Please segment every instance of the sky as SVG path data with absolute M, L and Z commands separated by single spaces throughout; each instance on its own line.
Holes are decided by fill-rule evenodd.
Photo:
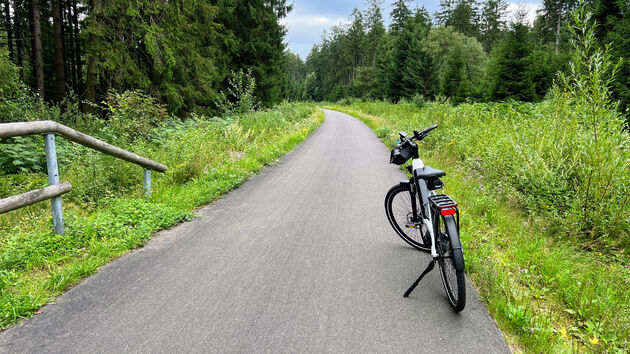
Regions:
M 347 23 L 350 14 L 355 7 L 364 11 L 368 6 L 364 0 L 318 0 L 314 1 L 300 0 L 293 0 L 293 11 L 281 21 L 288 29 L 286 40 L 289 50 L 300 55 L 302 59 L 306 58 L 314 44 L 319 43 L 324 30 L 341 23 Z M 507 1 L 509 5 L 508 9 L 510 13 L 516 10 L 519 5 L 525 8 L 528 13 L 528 20 L 531 24 L 535 17 L 536 10 L 543 0 L 516 1 Z M 439 0 L 417 0 L 409 4 L 413 10 L 417 6 L 424 6 L 432 16 L 439 8 Z M 392 0 L 386 0 L 382 10 L 386 24 L 389 24 L 389 16 Z

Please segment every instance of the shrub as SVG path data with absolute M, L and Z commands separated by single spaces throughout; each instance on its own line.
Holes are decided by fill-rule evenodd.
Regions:
M 426 101 L 423 95 L 417 93 L 412 97 L 411 101 L 418 109 L 422 109 L 424 106 L 426 102 Z
M 118 93 L 114 91 L 110 91 L 107 96 L 106 103 L 108 114 L 108 121 L 105 130 L 111 138 L 131 143 L 139 139 L 146 139 L 154 128 L 168 117 L 165 107 L 157 102 L 157 100 L 138 91 L 126 91 L 122 93 Z
M 256 84 L 251 68 L 245 72 L 241 69 L 237 72 L 231 71 L 231 75 L 228 79 L 227 94 L 222 91 L 220 93 L 220 97 L 217 103 L 218 108 L 225 113 L 240 113 L 251 112 L 257 109 L 258 105 L 259 105 L 255 96 Z

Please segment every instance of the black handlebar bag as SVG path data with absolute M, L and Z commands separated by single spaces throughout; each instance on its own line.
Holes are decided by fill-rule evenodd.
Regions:
M 392 150 L 390 156 L 390 162 L 397 165 L 401 165 L 410 159 L 413 155 L 413 147 L 408 144 L 397 144 Z

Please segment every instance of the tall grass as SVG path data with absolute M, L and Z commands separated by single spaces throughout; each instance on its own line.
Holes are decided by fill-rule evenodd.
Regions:
M 66 235 L 53 235 L 49 203 L 44 202 L 0 216 L 0 329 L 32 314 L 65 289 L 112 259 L 146 242 L 152 233 L 191 218 L 193 209 L 214 200 L 242 183 L 266 165 L 274 163 L 276 159 L 294 147 L 319 125 L 323 118 L 321 112 L 314 116 L 315 106 L 308 104 L 282 104 L 274 109 L 222 117 L 193 116 L 185 121 L 164 118 L 157 128 L 136 127 L 134 132 L 122 135 L 119 127 L 110 127 L 115 118 L 96 127 L 92 133 L 117 145 L 169 166 L 165 174 L 153 173 L 153 196 L 146 200 L 143 194 L 142 168 L 58 139 L 61 152 L 67 156 L 60 165 L 60 179 L 73 185 L 72 193 L 63 196 Z M 47 183 L 45 174 L 37 170 L 31 173 L 0 174 L 1 193 L 16 194 Z M 133 109 L 121 105 L 116 111 L 127 116 Z M 25 145 L 35 147 L 41 142 L 37 136 Z M 34 155 L 43 160 L 43 153 L 35 151 Z
M 605 50 L 594 48 L 593 32 L 587 13 L 577 12 L 573 26 L 575 53 L 570 73 L 562 76 L 546 101 L 536 104 L 512 102 L 484 104 L 463 104 L 455 107 L 446 102 L 427 102 L 421 110 L 414 104 L 395 104 L 380 102 L 356 102 L 335 108 L 355 115 L 369 125 L 390 148 L 395 144 L 400 130 L 419 130 L 439 120 L 439 127 L 421 145 L 421 157 L 430 164 L 448 171 L 446 192 L 455 197 L 462 207 L 462 240 L 466 254 L 467 270 L 485 302 L 515 350 L 537 352 L 627 352 L 630 348 L 630 206 L 628 200 L 630 181 L 630 139 L 608 90 L 616 64 L 611 62 Z

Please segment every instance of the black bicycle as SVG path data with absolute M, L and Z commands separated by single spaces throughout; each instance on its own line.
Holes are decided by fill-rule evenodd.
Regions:
M 445 172 L 425 165 L 418 155 L 418 145 L 414 142 L 423 140 L 431 131 L 437 128 L 437 124 L 419 132 L 415 130 L 413 136 L 409 137 L 406 133 L 400 131 L 400 141 L 391 152 L 390 163 L 401 165 L 412 159 L 412 164 L 406 168 L 412 176 L 409 180 L 405 180 L 394 186 L 388 192 L 385 199 L 385 207 L 388 220 L 396 232 L 403 240 L 416 249 L 431 253 L 432 259 L 427 267 L 403 296 L 408 297 L 423 277 L 433 269 L 436 261 L 438 263 L 443 284 L 452 308 L 457 312 L 464 310 L 466 297 L 465 292 L 465 268 L 462 247 L 459 236 L 459 211 L 457 203 L 447 195 L 435 193 L 444 186 L 440 178 L 446 175 Z

